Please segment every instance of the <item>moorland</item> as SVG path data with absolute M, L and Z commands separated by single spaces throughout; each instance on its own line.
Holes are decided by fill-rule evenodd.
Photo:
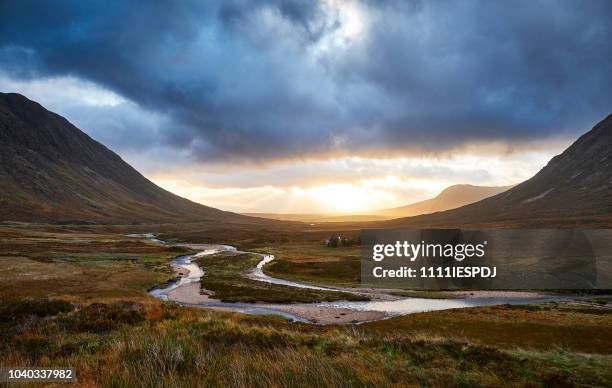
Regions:
M 175 277 L 168 263 L 173 257 L 189 252 L 186 248 L 125 236 L 136 231 L 134 226 L 79 226 L 5 223 L 0 229 L 1 253 L 0 287 L 1 365 L 74 366 L 81 385 L 123 386 L 132 385 L 303 386 L 462 385 L 605 386 L 612 378 L 612 356 L 610 352 L 612 317 L 609 298 L 597 296 L 583 302 L 540 305 L 484 307 L 414 314 L 360 325 L 315 325 L 298 323 L 271 316 L 255 316 L 179 306 L 150 297 L 148 290 Z M 275 254 L 288 259 L 274 274 L 290 272 L 297 278 L 316 282 L 318 270 L 304 271 L 320 255 L 323 267 L 338 268 L 334 277 L 321 270 L 323 283 L 351 284 L 353 279 L 341 270 L 355 254 L 355 248 L 325 248 L 318 233 L 286 233 Z M 137 228 L 168 230 L 159 236 L 178 242 L 199 242 L 190 237 L 189 225 L 141 225 Z M 278 243 L 266 240 L 270 233 L 250 234 L 222 241 L 266 250 Z M 303 263 L 295 252 L 304 249 Z M 262 293 L 262 300 L 275 294 Z

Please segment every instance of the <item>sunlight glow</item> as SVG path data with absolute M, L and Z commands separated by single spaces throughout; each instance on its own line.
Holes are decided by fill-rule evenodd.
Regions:
M 329 184 L 305 189 L 299 188 L 294 188 L 293 192 L 300 196 L 309 196 L 323 208 L 330 212 L 356 212 L 368 209 L 372 209 L 372 207 L 392 200 L 391 195 L 386 193 L 351 184 Z
M 206 205 L 237 212 L 290 213 L 306 214 L 321 213 L 355 213 L 366 214 L 371 211 L 403 206 L 434 197 L 448 186 L 460 183 L 490 186 L 510 185 L 527 179 L 538 171 L 557 152 L 553 149 L 525 150 L 517 154 L 476 156 L 467 154 L 452 155 L 448 157 L 401 157 L 389 158 L 343 157 L 327 160 L 289 161 L 262 167 L 232 170 L 223 165 L 215 167 L 203 165 L 162 172 L 160 165 L 152 169 L 159 171 L 151 176 L 154 182 L 175 193 Z
M 349 1 L 328 0 L 322 3 L 326 13 L 331 20 L 336 19 L 339 24 L 335 29 L 322 37 L 317 44 L 313 46 L 313 52 L 316 57 L 335 52 L 335 50 L 346 48 L 351 45 L 354 41 L 363 37 L 366 31 L 368 19 L 366 13 L 357 2 Z

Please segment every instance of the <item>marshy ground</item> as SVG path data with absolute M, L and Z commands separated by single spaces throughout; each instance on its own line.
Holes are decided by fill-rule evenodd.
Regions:
M 253 254 L 243 253 L 238 255 L 230 253 L 220 253 L 212 256 L 204 256 L 197 260 L 207 275 L 202 279 L 202 288 L 213 292 L 215 298 L 225 302 L 255 302 L 284 303 L 297 302 L 306 303 L 326 301 L 349 300 L 367 300 L 367 298 L 349 293 L 297 288 L 261 282 L 245 277 L 257 264 L 262 258 Z
M 185 248 L 168 247 L 125 237 L 119 231 L 108 228 L 8 225 L 0 228 L 0 363 L 4 366 L 73 366 L 81 385 L 118 386 L 274 386 L 387 386 L 395 385 L 466 386 L 480 385 L 495 386 L 609 386 L 612 379 L 612 314 L 607 297 L 593 297 L 591 303 L 482 307 L 415 314 L 359 325 L 321 326 L 289 322 L 281 318 L 254 316 L 182 307 L 154 299 L 146 292 L 153 286 L 165 283 L 174 276 L 168 263 L 174 256 L 188 252 Z M 319 283 L 351 285 L 352 275 L 344 268 L 354 254 L 350 251 L 327 251 L 313 271 L 300 263 L 299 250 L 303 249 L 305 262 L 315 262 L 320 248 L 306 241 L 278 243 L 277 258 L 287 254 L 285 272 L 276 269 L 276 274 L 293 273 L 294 279 L 316 281 L 319 268 L 340 268 Z M 228 299 L 241 300 L 261 284 L 245 285 L 246 289 L 233 289 L 233 274 L 224 258 L 210 261 L 208 271 L 216 273 L 215 280 L 206 285 Z M 255 259 L 247 255 L 233 264 L 246 267 Z M 275 249 L 271 242 L 262 242 L 259 249 Z M 261 292 L 262 297 L 277 298 L 276 293 Z

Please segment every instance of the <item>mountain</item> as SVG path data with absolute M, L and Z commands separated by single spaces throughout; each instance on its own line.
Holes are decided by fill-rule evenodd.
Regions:
M 410 205 L 387 209 L 371 211 L 360 213 L 316 214 L 266 213 L 242 213 L 245 215 L 278 220 L 293 221 L 298 221 L 310 223 L 331 222 L 358 222 L 377 221 L 403 217 L 409 217 L 423 214 L 427 214 L 455 208 L 481 200 L 507 190 L 513 186 L 498 186 L 492 187 L 462 184 L 451 186 L 443 190 L 439 195 L 434 198 L 418 202 Z
M 427 214 L 446 210 L 460 207 L 472 203 L 477 202 L 483 199 L 504 192 L 513 186 L 477 186 L 465 184 L 451 186 L 445 189 L 438 195 L 434 198 L 418 202 L 410 205 L 376 211 L 371 214 L 392 218 L 409 217 L 423 214 Z
M 198 221 L 214 220 L 219 221 L 252 222 L 257 219 L 223 211 L 195 203 L 164 190 L 147 179 L 113 152 L 91 138 L 62 117 L 21 95 L 12 93 L 0 93 L 0 221 L 130 223 Z
M 591 130 L 583 135 L 561 154 L 554 157 L 546 166 L 530 179 L 504 192 L 478 202 L 460 208 L 432 214 L 386 221 L 380 226 L 387 227 L 517 227 L 612 227 L 612 115 L 610 115 Z

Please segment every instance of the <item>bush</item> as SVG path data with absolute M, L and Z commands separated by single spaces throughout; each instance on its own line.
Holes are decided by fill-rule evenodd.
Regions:
M 48 316 L 53 316 L 62 313 L 68 312 L 73 310 L 72 304 L 66 301 L 60 300 L 38 299 L 36 300 L 13 301 L 1 304 L 0 307 L 0 323 L 10 323 L 22 321 L 25 317 L 33 316 L 41 318 Z
M 123 324 L 135 324 L 145 320 L 145 314 L 144 307 L 141 303 L 127 302 L 116 302 L 111 304 L 95 303 L 87 306 L 76 312 L 66 319 L 64 323 L 66 328 L 70 331 L 79 332 L 103 333 L 115 329 Z

